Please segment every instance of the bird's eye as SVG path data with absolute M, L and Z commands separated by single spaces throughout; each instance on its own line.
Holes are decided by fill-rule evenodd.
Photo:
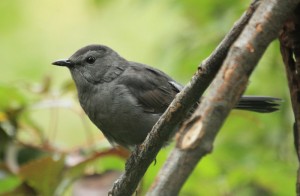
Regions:
M 86 62 L 90 64 L 93 64 L 94 63 L 96 59 L 92 56 L 90 56 L 86 58 Z

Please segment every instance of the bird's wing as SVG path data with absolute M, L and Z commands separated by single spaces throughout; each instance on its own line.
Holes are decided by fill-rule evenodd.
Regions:
M 182 89 L 182 86 L 168 76 L 162 72 L 158 70 L 141 64 L 137 64 L 137 66 L 133 66 L 128 70 L 121 76 L 120 80 L 129 90 L 133 97 L 134 97 L 138 100 L 138 104 L 142 107 L 145 112 L 154 113 L 163 113 L 172 101 L 177 93 Z

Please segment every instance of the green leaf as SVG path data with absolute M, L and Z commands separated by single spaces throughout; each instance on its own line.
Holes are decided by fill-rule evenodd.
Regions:
M 55 193 L 55 195 L 63 195 L 63 194 L 72 182 L 78 178 L 82 177 L 87 166 L 94 164 L 95 166 L 95 162 L 101 160 L 101 165 L 102 167 L 105 161 L 106 162 L 105 160 L 114 160 L 113 162 L 110 162 L 109 166 L 111 167 L 116 165 L 116 163 L 122 164 L 122 168 L 124 163 L 120 160 L 116 161 L 112 158 L 119 157 L 123 158 L 127 156 L 127 151 L 121 150 L 120 150 L 113 148 L 114 149 L 110 149 L 99 152 L 95 152 L 89 156 L 87 157 L 81 157 L 82 161 L 66 169 L 63 176 L 60 184 L 59 184 Z M 109 169 L 107 168 L 104 170 L 106 171 Z M 112 169 L 116 169 L 114 168 L 109 168 Z
M 21 180 L 19 177 L 8 172 L 8 170 L 3 166 L 5 165 L 1 165 L 0 168 L 0 185 L 1 189 L 0 190 L 0 194 L 3 193 L 10 191 L 14 189 L 20 185 L 22 181 Z
M 37 195 L 35 191 L 24 183 L 22 184 L 14 189 L 15 190 L 8 191 L 10 192 L 1 193 L 1 196 L 30 196 L 28 195 L 33 196 Z
M 0 188 L 0 193 L 4 193 L 12 190 L 16 188 L 21 184 L 21 180 L 18 176 L 12 175 L 7 175 L 1 176 L 3 175 L 3 171 L 1 169 L 0 174 L 1 172 L 0 176 L 1 174 L 0 180 L 0 184 L 1 190 Z
M 53 195 L 54 192 L 57 186 L 60 182 L 64 166 L 64 156 L 62 156 L 58 158 L 54 158 L 49 156 L 50 157 L 45 157 L 31 162 L 21 167 L 20 171 L 20 175 L 28 184 L 30 186 L 40 194 L 40 195 L 47 196 Z

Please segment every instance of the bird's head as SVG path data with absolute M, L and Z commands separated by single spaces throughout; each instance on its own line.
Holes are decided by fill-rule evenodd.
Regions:
M 127 64 L 127 61 L 118 55 L 119 54 L 107 46 L 99 45 L 89 45 L 80 49 L 73 54 L 70 58 L 56 61 L 52 63 L 53 65 L 62 66 L 68 67 L 76 84 L 76 86 L 81 85 L 85 83 L 98 84 L 96 83 L 110 82 L 124 71 Z

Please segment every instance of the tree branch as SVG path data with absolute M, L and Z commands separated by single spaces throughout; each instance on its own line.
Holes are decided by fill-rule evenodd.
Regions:
M 270 42 L 276 38 L 283 23 L 299 2 L 299 0 L 263 0 L 246 27 L 240 36 L 231 48 L 225 61 L 221 69 L 213 83 L 208 96 L 204 99 L 191 118 L 184 123 L 177 138 L 177 146 L 172 152 L 163 168 L 159 173 L 152 188 L 148 194 L 157 196 L 161 195 L 165 196 L 178 195 L 182 186 L 201 158 L 212 151 L 214 140 L 225 119 L 228 115 L 231 109 L 237 102 L 244 91 L 248 83 L 248 79 L 256 65 L 266 49 Z
M 227 54 L 230 47 L 240 34 L 245 26 L 248 22 L 257 7 L 260 0 L 253 0 L 249 8 L 235 24 L 231 30 L 208 58 L 202 62 L 192 79 L 176 97 L 148 135 L 148 136 L 142 145 L 134 151 L 132 155 L 127 162 L 125 172 L 115 183 L 109 194 L 114 195 L 132 195 L 141 179 L 161 148 L 170 137 L 173 130 L 183 119 L 190 111 L 190 110 L 199 99 L 200 98 L 215 76 L 220 68 Z
M 299 4 L 294 13 L 285 24 L 283 28 L 279 38 L 280 42 L 280 47 L 283 60 L 285 65 L 287 76 L 290 92 L 291 100 L 295 119 L 294 128 L 294 139 L 295 147 L 298 157 L 299 164 L 297 178 L 296 189 L 297 195 L 300 195 L 300 36 L 299 38 L 300 32 L 300 6 Z

